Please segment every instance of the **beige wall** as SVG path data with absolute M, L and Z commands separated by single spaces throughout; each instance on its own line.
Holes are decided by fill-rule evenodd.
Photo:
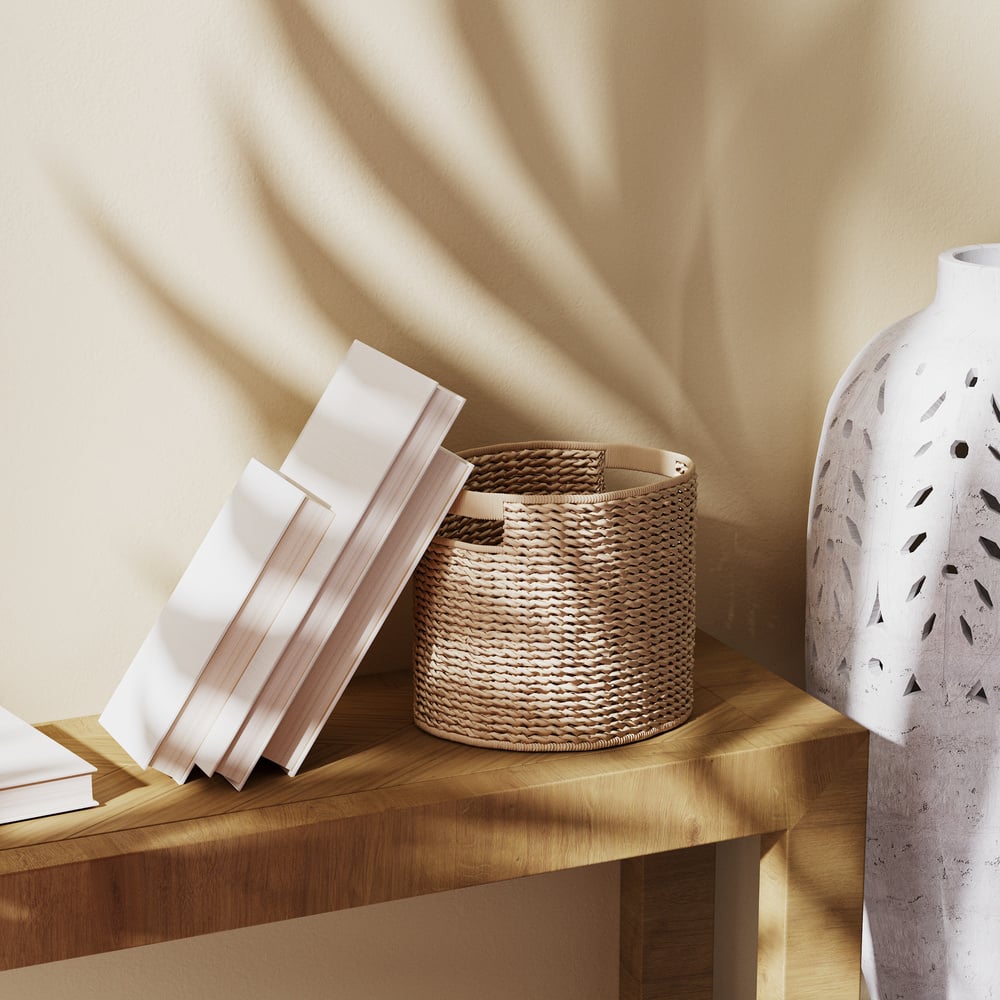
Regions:
M 3 442 L 0 702 L 35 721 L 99 711 L 247 457 L 278 463 L 351 339 L 358 337 L 434 375 L 470 400 L 450 440 L 454 447 L 537 436 L 628 440 L 688 451 L 701 469 L 700 624 L 800 681 L 805 509 L 821 414 L 837 376 L 865 339 L 931 297 L 936 252 L 957 244 L 1000 239 L 999 12 L 988 0 L 731 0 L 336 0 L 8 1 L 0 5 L 0 432 Z M 614 986 L 614 871 L 604 868 L 14 973 L 0 981 L 13 995 L 134 997 L 137 980 L 162 981 L 187 996 L 282 996 L 289 976 L 299 997 L 510 996 L 607 1000 Z M 405 664 L 402 641 L 381 642 L 382 664 Z

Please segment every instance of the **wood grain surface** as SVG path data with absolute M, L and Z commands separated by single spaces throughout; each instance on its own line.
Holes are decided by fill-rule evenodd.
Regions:
M 864 834 L 866 731 L 773 674 L 706 636 L 698 636 L 695 713 L 683 727 L 639 744 L 582 753 L 516 753 L 476 748 L 435 739 L 412 726 L 409 672 L 369 675 L 353 681 L 298 777 L 290 778 L 274 766 L 261 765 L 241 793 L 220 779 L 196 776 L 183 785 L 134 765 L 91 716 L 41 728 L 97 766 L 94 809 L 0 827 L 0 970 L 601 862 L 642 857 L 755 834 L 765 834 L 762 868 L 761 975 L 769 997 L 857 997 Z M 657 928 L 685 894 L 651 892 L 652 881 L 625 878 L 627 904 L 644 910 L 644 927 Z M 796 968 L 802 962 L 824 985 L 799 989 Z M 649 983 L 660 976 L 651 944 L 643 974 Z M 817 949 L 810 929 L 822 925 L 824 948 Z

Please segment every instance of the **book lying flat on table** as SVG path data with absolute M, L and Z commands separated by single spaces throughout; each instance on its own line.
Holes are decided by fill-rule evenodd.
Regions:
M 240 789 L 269 745 L 289 772 L 294 774 L 472 468 L 440 446 L 465 400 L 426 376 L 357 341 L 353 343 L 277 473 L 252 460 L 193 557 L 99 720 L 139 765 L 155 767 L 182 783 L 196 765 L 208 775 L 218 772 Z M 290 719 L 275 739 L 287 712 Z
M 96 806 L 92 791 L 92 774 L 98 769 L 5 708 L 0 707 L 0 824 Z

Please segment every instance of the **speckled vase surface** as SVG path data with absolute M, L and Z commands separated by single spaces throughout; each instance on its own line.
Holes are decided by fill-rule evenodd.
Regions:
M 864 969 L 869 992 L 881 1000 L 1000 1000 L 1000 567 L 1000 244 L 950 249 L 938 258 L 938 288 L 932 305 L 875 336 L 846 371 L 829 404 L 817 459 L 809 516 L 807 563 L 807 679 L 810 692 L 871 729 Z

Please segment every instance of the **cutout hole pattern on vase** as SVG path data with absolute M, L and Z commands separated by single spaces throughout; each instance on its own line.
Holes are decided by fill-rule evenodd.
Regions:
M 809 691 L 871 729 L 864 969 L 869 992 L 882 1000 L 1000 1000 L 1000 787 L 1000 429 L 1000 246 L 950 251 L 939 258 L 938 292 L 931 306 L 878 334 L 848 368 L 828 407 L 818 454 L 807 523 L 807 680 Z

